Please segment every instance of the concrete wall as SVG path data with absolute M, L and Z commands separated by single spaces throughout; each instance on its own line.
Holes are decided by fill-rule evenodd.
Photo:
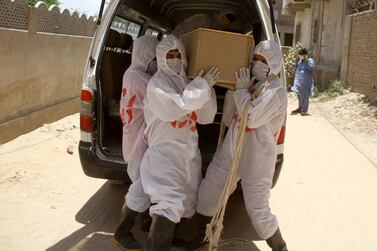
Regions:
M 0 143 L 3 143 L 21 134 L 34 129 L 44 123 L 51 122 L 65 116 L 79 111 L 79 99 L 83 71 L 92 38 L 63 35 L 35 33 L 30 33 L 26 31 L 20 31 L 0 29 L 0 120 Z
M 309 48 L 310 48 L 311 36 L 312 17 L 312 13 L 310 8 L 306 8 L 305 10 L 296 12 L 295 20 L 295 24 L 294 33 L 295 31 L 294 38 L 294 42 L 298 42 L 302 43 L 304 47 Z M 300 30 L 298 35 L 297 30 L 300 25 L 301 25 L 301 29 Z
M 312 4 L 313 21 L 312 24 L 312 37 L 311 46 L 313 49 L 315 58 L 317 62 L 316 76 L 317 84 L 321 87 L 325 87 L 329 85 L 332 80 L 339 79 L 340 75 L 340 70 L 342 58 L 343 46 L 344 23 L 346 7 L 346 3 L 342 0 L 330 0 L 328 1 L 317 1 Z M 317 27 L 315 26 L 317 21 Z
M 345 42 L 343 48 L 344 57 L 342 63 L 341 80 L 354 90 L 369 96 L 373 98 L 377 98 L 377 20 L 377 10 L 374 10 L 348 16 L 346 23 L 346 29 L 344 35 L 344 40 Z
M 277 0 L 275 6 L 274 4 L 274 8 L 276 23 L 280 36 L 281 45 L 286 46 L 292 46 L 292 44 L 288 44 L 288 41 L 285 41 L 285 34 L 294 34 L 294 16 L 283 15 L 282 12 L 282 0 Z

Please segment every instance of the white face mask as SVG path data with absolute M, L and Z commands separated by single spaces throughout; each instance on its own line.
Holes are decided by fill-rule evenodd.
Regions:
M 180 73 L 182 69 L 182 60 L 180 59 L 167 59 L 167 63 L 168 67 L 174 71 L 175 73 L 180 74 Z
M 147 68 L 147 71 L 146 72 L 150 75 L 152 76 L 153 75 L 157 72 L 157 62 L 154 60 L 152 60 L 149 64 Z
M 304 56 L 302 55 L 298 55 L 301 61 L 302 60 L 304 59 Z
M 253 61 L 252 64 L 252 74 L 255 78 L 256 77 L 257 82 L 258 81 L 262 81 L 266 79 L 269 72 L 269 67 L 265 64 L 259 61 Z

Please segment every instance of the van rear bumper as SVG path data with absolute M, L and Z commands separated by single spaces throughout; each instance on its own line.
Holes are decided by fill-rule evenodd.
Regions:
M 105 161 L 98 158 L 93 147 L 91 143 L 80 141 L 79 144 L 79 155 L 82 168 L 85 174 L 90 177 L 97 178 L 113 180 L 122 180 L 127 182 L 131 182 L 126 172 L 126 166 L 121 164 Z

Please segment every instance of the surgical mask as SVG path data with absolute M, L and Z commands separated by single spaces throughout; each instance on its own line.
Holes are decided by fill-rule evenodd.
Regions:
M 302 55 L 298 55 L 301 61 L 302 60 L 304 59 L 304 56 Z
M 252 75 L 257 78 L 255 79 L 258 81 L 262 81 L 266 79 L 269 72 L 269 66 L 259 61 L 253 61 L 252 64 Z
M 167 64 L 170 69 L 172 69 L 175 73 L 179 74 L 181 72 L 182 68 L 182 60 L 180 59 L 167 59 Z
M 147 68 L 147 71 L 146 72 L 150 75 L 152 76 L 153 75 L 157 72 L 157 62 L 154 60 L 152 60 L 149 64 Z

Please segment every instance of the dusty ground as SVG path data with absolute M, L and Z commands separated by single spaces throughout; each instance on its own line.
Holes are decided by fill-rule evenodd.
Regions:
M 82 172 L 78 158 L 77 143 L 79 138 L 78 125 L 78 114 L 41 128 L 0 147 L 0 250 L 119 250 L 112 244 L 112 234 L 120 217 L 120 210 L 126 188 L 116 187 L 105 181 L 88 178 Z M 377 162 L 372 158 L 377 151 L 377 145 L 365 140 L 354 141 L 359 137 L 357 132 L 344 130 L 333 121 L 329 122 L 322 106 L 313 103 L 311 117 L 289 116 L 284 168 L 277 186 L 272 193 L 271 208 L 278 216 L 283 232 L 291 250 L 304 251 L 377 251 Z M 227 236 L 240 236 L 255 240 L 255 235 L 245 214 L 240 196 L 236 195 L 232 199 L 225 231 Z M 269 250 L 264 242 L 256 241 L 252 248 L 224 247 L 225 251 L 238 250 L 265 251 Z M 367 139 L 373 139 L 376 135 L 370 134 Z M 73 155 L 66 151 L 73 148 Z M 146 235 L 138 234 L 140 240 Z M 293 102 L 290 109 L 295 108 Z
M 343 130 L 351 132 L 357 134 L 366 134 L 373 137 L 377 136 L 377 100 L 371 101 L 364 95 L 357 93 L 350 93 L 345 95 L 335 98 L 327 102 L 317 102 L 316 104 L 320 109 L 322 114 L 324 114 L 338 127 Z
M 377 163 L 377 151 L 375 150 L 377 145 L 377 100 L 370 100 L 364 95 L 357 93 L 348 93 L 348 94 L 335 98 L 326 102 L 314 102 L 314 109 L 327 119 L 346 139 L 368 159 L 372 162 Z

